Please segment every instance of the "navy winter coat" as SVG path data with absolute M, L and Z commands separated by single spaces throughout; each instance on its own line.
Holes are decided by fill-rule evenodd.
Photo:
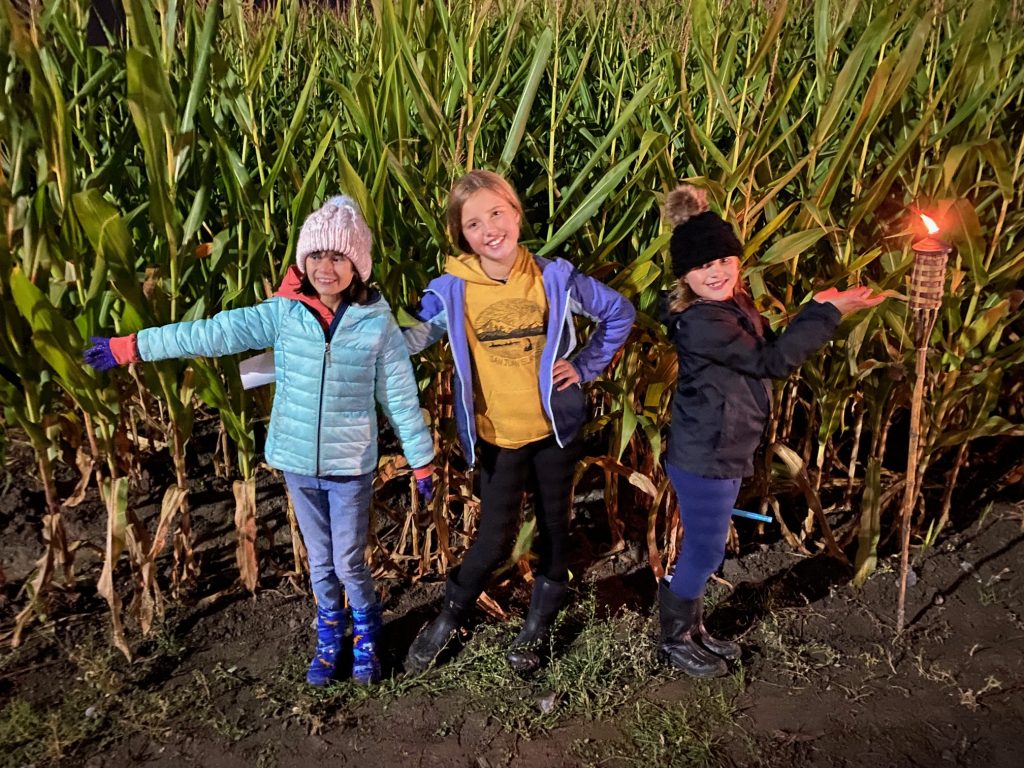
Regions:
M 667 333 L 679 357 L 678 382 L 673 399 L 667 462 L 694 474 L 714 478 L 736 478 L 753 475 L 753 458 L 771 410 L 771 379 L 787 377 L 833 336 L 842 315 L 832 304 L 812 300 L 794 317 L 783 333 L 775 335 L 744 292 L 729 301 L 697 301 L 682 312 L 666 314 Z

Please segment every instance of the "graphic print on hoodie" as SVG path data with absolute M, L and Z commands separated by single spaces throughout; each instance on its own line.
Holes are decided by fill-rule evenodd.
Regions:
M 466 326 L 469 346 L 474 368 L 473 382 L 476 426 L 481 439 L 500 447 L 517 448 L 550 435 L 552 430 L 541 406 L 539 386 L 539 366 L 545 342 L 547 304 L 541 270 L 526 248 L 521 246 L 509 276 L 505 282 L 492 279 L 484 273 L 477 256 L 466 254 L 448 260 L 446 271 L 465 281 Z

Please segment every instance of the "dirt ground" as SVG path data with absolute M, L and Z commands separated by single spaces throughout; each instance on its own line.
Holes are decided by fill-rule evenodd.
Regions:
M 188 766 L 282 768 L 316 765 L 496 768 L 500 766 L 986 766 L 1020 766 L 1024 734 L 1024 506 L 1003 502 L 918 554 L 908 593 L 909 631 L 894 636 L 898 560 L 886 558 L 863 589 L 851 588 L 849 568 L 823 556 L 801 558 L 784 544 L 743 529 L 744 549 L 728 558 L 713 592 L 712 629 L 743 642 L 745 656 L 728 677 L 701 683 L 657 664 L 654 576 L 636 555 L 597 558 L 593 522 L 582 514 L 574 534 L 586 560 L 577 565 L 572 604 L 557 625 L 552 662 L 535 681 L 519 681 L 506 667 L 502 654 L 529 600 L 521 581 L 497 585 L 489 594 L 513 616 L 505 623 L 478 613 L 458 653 L 419 678 L 403 674 L 399 663 L 420 625 L 436 611 L 442 585 L 385 582 L 384 683 L 367 690 L 345 681 L 318 692 L 302 682 L 312 645 L 313 601 L 282 574 L 290 555 L 280 484 L 269 479 L 260 485 L 259 512 L 275 532 L 272 546 L 264 545 L 263 586 L 255 596 L 231 591 L 215 600 L 172 603 L 164 622 L 147 639 L 133 638 L 138 657 L 131 665 L 110 646 L 107 614 L 93 587 L 96 555 L 80 549 L 81 594 L 63 601 L 47 623 L 33 628 L 22 647 L 0 649 L 0 766 Z M 0 630 L 11 628 L 20 584 L 37 554 L 41 495 L 28 484 L 13 482 L 0 497 L 0 563 L 7 580 L 0 595 Z M 194 595 L 213 594 L 233 570 L 230 488 L 213 478 L 198 482 L 191 496 L 202 576 Z M 71 537 L 95 540 L 104 520 L 100 504 L 89 500 L 66 513 Z M 141 515 L 155 514 L 162 489 L 142 487 L 136 500 Z

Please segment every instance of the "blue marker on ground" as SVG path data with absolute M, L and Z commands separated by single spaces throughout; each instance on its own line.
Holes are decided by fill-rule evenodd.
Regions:
M 771 516 L 739 509 L 733 509 L 732 515 L 736 517 L 742 517 L 762 522 L 770 523 L 774 522 Z

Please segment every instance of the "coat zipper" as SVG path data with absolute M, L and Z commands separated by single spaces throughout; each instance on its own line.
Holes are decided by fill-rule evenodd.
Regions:
M 320 477 L 321 441 L 321 433 L 324 386 L 325 386 L 326 370 L 329 363 L 330 342 L 325 340 L 325 357 L 322 363 L 318 405 L 318 414 L 316 432 L 316 457 L 315 464 L 316 476 Z
M 340 325 L 343 316 L 349 305 L 342 304 L 332 320 L 328 328 L 324 329 L 324 357 L 321 368 L 321 375 L 318 405 L 318 411 L 316 431 L 316 443 L 315 464 L 316 476 L 320 477 L 321 443 L 321 432 L 324 392 L 327 368 L 331 366 L 331 341 L 334 333 Z

